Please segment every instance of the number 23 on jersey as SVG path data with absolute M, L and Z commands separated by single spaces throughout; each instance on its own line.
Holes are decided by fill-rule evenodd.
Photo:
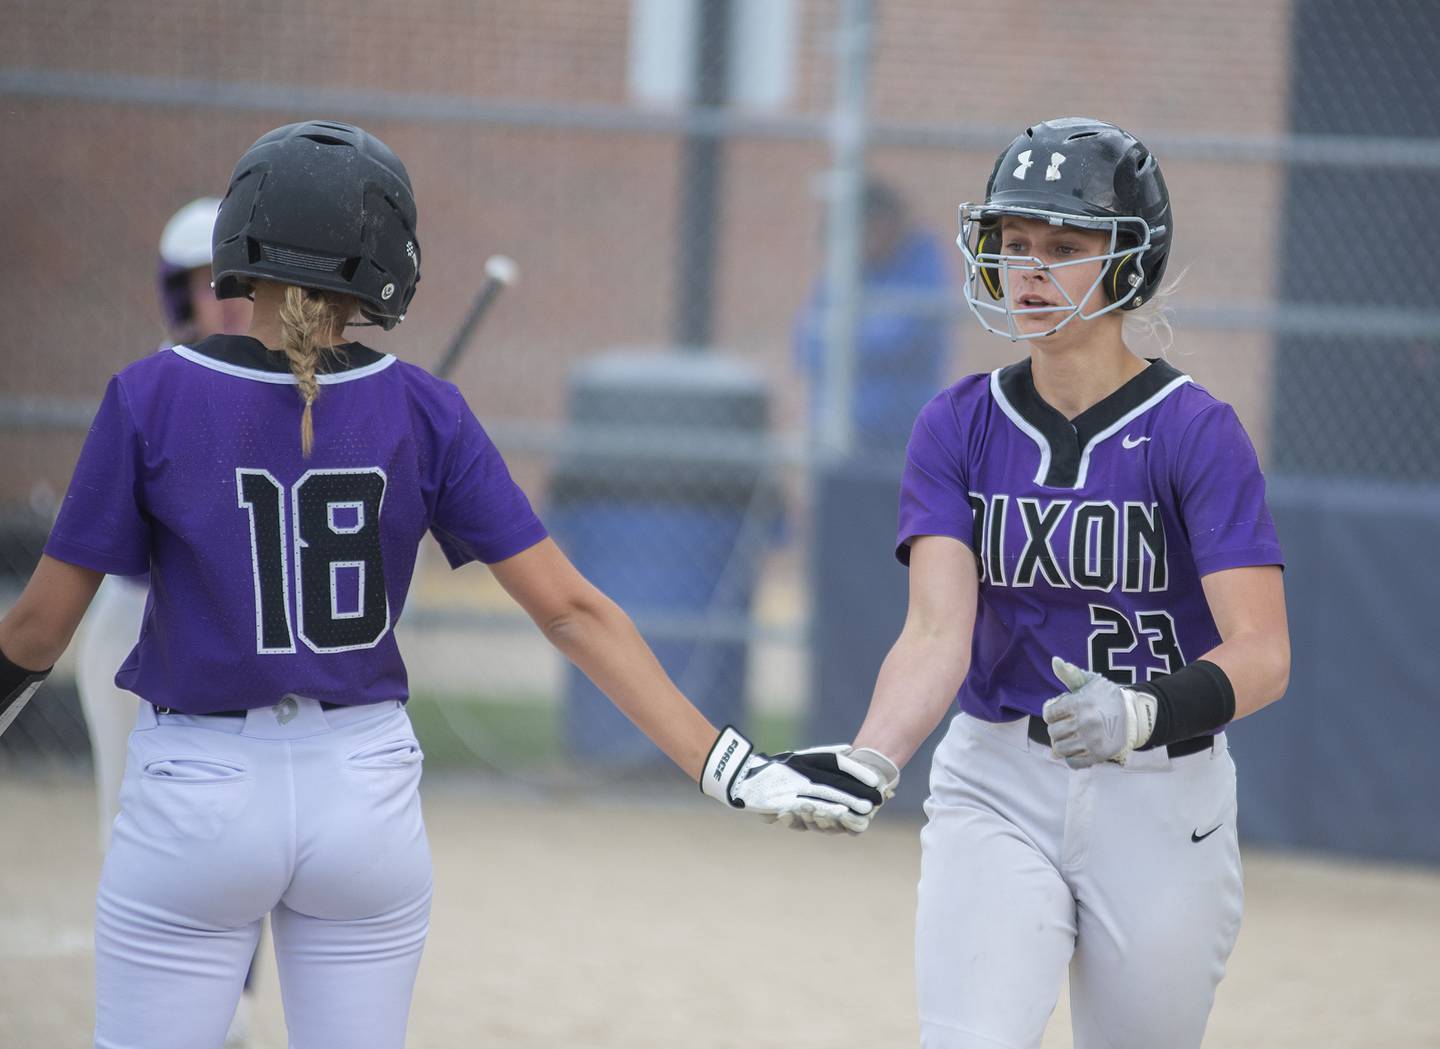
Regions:
M 288 494 L 279 482 L 267 469 L 237 468 L 236 473 L 238 506 L 248 513 L 256 614 L 256 647 L 260 654 L 294 653 L 296 631 L 291 616 L 289 593 L 293 578 L 298 637 L 314 653 L 334 653 L 374 647 L 391 627 L 385 586 L 380 532 L 380 516 L 387 480 L 384 470 L 372 468 L 309 470 L 292 485 Z

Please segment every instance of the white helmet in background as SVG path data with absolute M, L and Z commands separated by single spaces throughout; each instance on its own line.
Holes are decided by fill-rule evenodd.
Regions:
M 190 271 L 212 265 L 212 234 L 220 203 L 218 198 L 206 197 L 194 200 L 180 208 L 166 224 L 160 239 L 157 284 L 161 304 L 168 330 L 176 336 L 185 334 L 194 320 L 194 306 L 190 291 Z

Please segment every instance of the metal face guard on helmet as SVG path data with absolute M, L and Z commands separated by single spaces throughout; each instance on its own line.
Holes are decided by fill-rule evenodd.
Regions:
M 961 204 L 958 244 L 965 256 L 967 305 L 986 330 L 1016 341 L 1046 337 L 1077 316 L 1088 320 L 1114 310 L 1134 310 L 1158 294 L 1173 240 L 1173 221 L 1168 192 L 1156 158 L 1137 138 L 1116 125 L 1086 117 L 1061 117 L 1027 126 L 997 158 L 987 182 L 983 204 Z M 1048 265 L 1030 256 L 1008 256 L 999 250 L 998 223 L 1005 214 L 1109 233 L 1109 248 L 1104 254 Z M 1067 315 L 1049 331 L 1022 335 L 1014 327 L 1017 314 L 1051 312 L 1042 308 L 1015 310 L 1006 301 L 1010 268 L 1044 272 L 1069 306 L 1054 307 Z M 1076 304 L 1054 278 L 1060 267 L 1102 261 L 1101 274 Z M 1097 290 L 1103 293 L 1105 304 L 1087 313 L 1081 310 Z
M 971 311 L 985 330 L 1018 342 L 1050 336 L 1078 317 L 1088 321 L 1126 306 L 1138 295 L 1146 280 L 1142 260 L 1152 241 L 1152 227 L 1140 216 L 1082 216 L 1047 209 L 1016 206 L 996 207 L 967 202 L 959 205 L 959 230 L 956 241 L 963 254 L 965 271 L 964 296 Z M 1110 244 L 1104 253 L 1047 265 L 1035 256 L 1011 255 L 985 249 L 986 230 L 997 229 L 1002 217 L 1008 215 L 1089 230 L 1108 231 Z M 1041 271 L 1066 304 L 1059 306 L 1015 308 L 1008 300 L 1010 270 Z M 1054 276 L 1055 270 L 1099 261 L 1105 263 L 1078 303 L 1074 300 Z M 1015 327 L 1016 316 L 1062 313 L 1066 316 L 1047 330 L 1022 335 Z M 1101 288 L 1104 306 L 1085 312 L 1083 308 Z M 1108 279 L 1128 272 L 1124 287 L 1105 287 Z M 990 322 L 1004 316 L 1003 329 Z

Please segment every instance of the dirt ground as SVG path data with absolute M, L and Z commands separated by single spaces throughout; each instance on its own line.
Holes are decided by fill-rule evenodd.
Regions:
M 581 803 L 527 796 L 484 782 L 435 779 L 424 794 L 437 871 L 437 904 L 409 1027 L 411 1049 L 566 1047 L 808 1049 L 916 1046 L 910 950 L 914 886 L 918 870 L 918 824 L 894 819 L 856 840 L 793 834 L 723 810 L 678 788 Z M 1440 1047 L 1440 871 L 1323 861 L 1247 851 L 1247 916 L 1205 1040 L 1212 1049 Z M 1 777 L 0 860 L 0 1048 L 59 1049 L 87 1046 L 93 1016 L 91 922 L 97 863 L 91 789 L 83 779 Z M 262 967 L 256 1049 L 284 1049 L 284 1032 L 273 960 Z M 1063 995 L 1044 1047 L 1071 1046 Z

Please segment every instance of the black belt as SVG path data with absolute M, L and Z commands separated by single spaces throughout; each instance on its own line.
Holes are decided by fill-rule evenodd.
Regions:
M 193 716 L 246 717 L 250 711 L 246 709 L 199 712 L 188 712 L 173 708 L 162 706 L 155 706 L 155 714 L 180 714 Z M 324 701 L 320 701 L 320 705 L 323 710 L 331 710 L 347 706 L 347 704 L 343 704 Z
M 1181 757 L 1212 749 L 1214 742 L 1214 736 L 1198 736 L 1166 745 L 1166 750 L 1171 758 Z M 1027 732 L 1030 741 L 1049 748 L 1051 741 L 1047 723 L 1040 717 L 1031 715 L 1028 719 Z

